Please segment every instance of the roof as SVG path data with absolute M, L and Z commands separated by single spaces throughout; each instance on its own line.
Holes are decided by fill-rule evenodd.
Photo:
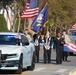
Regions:
M 21 35 L 25 35 L 21 33 L 9 32 L 0 32 L 0 35 L 19 35 L 17 34 Z

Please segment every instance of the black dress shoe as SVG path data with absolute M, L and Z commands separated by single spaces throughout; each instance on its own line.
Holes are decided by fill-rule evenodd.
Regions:
M 50 63 L 50 61 L 47 62 Z
M 36 62 L 39 63 L 39 61 Z
M 61 62 L 58 64 L 62 64 L 62 62 Z
M 59 64 L 57 61 L 56 64 Z
M 67 63 L 67 58 L 65 60 Z

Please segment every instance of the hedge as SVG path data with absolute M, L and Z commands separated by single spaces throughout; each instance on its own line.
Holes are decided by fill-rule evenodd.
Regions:
M 6 20 L 5 19 L 3 15 L 1 13 L 0 16 L 0 32 L 7 32 L 8 31 L 7 26 Z

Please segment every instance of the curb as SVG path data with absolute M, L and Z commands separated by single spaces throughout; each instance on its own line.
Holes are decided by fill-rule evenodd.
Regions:
M 76 74 L 74 74 L 74 71 L 76 73 L 76 69 L 75 69 L 69 73 L 69 75 L 76 75 Z

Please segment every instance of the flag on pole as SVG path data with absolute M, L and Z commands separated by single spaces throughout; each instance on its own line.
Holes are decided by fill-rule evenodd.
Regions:
M 32 18 L 36 16 L 37 14 L 38 16 L 39 9 L 38 4 L 39 6 L 39 0 L 29 0 L 31 1 L 26 3 L 26 7 L 24 11 L 22 13 L 21 18 L 25 19 L 26 18 Z
M 33 30 L 33 31 L 38 32 L 42 29 L 45 23 L 47 22 L 48 18 L 48 6 L 47 3 L 43 9 L 33 21 L 31 26 Z
M 76 30 L 76 23 L 72 26 L 72 30 Z

